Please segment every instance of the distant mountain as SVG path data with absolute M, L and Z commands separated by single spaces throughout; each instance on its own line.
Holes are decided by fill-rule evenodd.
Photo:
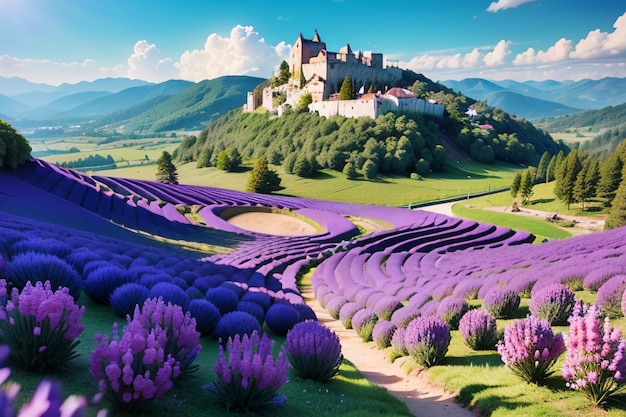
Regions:
M 30 107 L 23 103 L 19 101 L 5 95 L 0 94 L 0 113 L 4 114 L 9 115 L 19 114 L 30 110 Z
M 36 108 L 29 113 L 29 118 L 49 118 L 61 112 L 70 110 L 83 105 L 99 98 L 111 95 L 112 93 L 104 91 L 89 91 L 85 92 L 77 93 L 64 96 L 52 102 Z
M 83 92 L 103 91 L 111 93 L 115 93 L 132 87 L 147 85 L 152 84 L 145 81 L 125 78 L 104 78 L 89 82 L 85 81 L 74 84 L 69 84 L 65 83 L 55 87 L 45 84 L 31 83 L 25 80 L 18 78 L 6 78 L 0 77 L 0 94 L 4 94 L 33 107 L 38 107 L 52 102 L 62 97 Z M 16 81 L 17 88 L 12 85 L 10 81 Z
M 561 82 L 553 80 L 516 82 L 512 80 L 494 81 L 472 78 L 459 81 L 449 80 L 441 83 L 472 98 L 483 101 L 487 101 L 489 105 L 497 106 L 510 113 L 527 118 L 549 117 L 579 112 L 583 110 L 598 109 L 613 105 L 618 105 L 626 102 L 626 78 L 606 78 L 598 80 L 565 81 Z M 504 93 L 516 93 L 517 96 L 504 95 Z M 537 102 L 529 99 L 542 100 Z
M 243 106 L 247 100 L 247 93 L 266 79 L 246 76 L 225 76 L 219 78 L 202 81 L 183 91 L 153 108 L 128 121 L 123 127 L 123 131 L 127 133 L 157 132 L 181 129 L 202 129 L 210 122 L 224 115 L 231 109 Z
M 591 110 L 572 115 L 557 117 L 545 118 L 538 120 L 536 124 L 548 132 L 555 132 L 567 129 L 584 128 L 589 128 L 594 131 L 599 131 L 602 129 L 608 129 L 617 127 L 622 125 L 626 125 L 626 103 L 615 106 L 610 106 L 597 110 Z

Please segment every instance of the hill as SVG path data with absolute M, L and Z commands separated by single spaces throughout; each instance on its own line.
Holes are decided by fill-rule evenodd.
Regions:
M 604 107 L 617 105 L 626 102 L 626 78 L 606 78 L 597 80 L 563 81 L 562 82 L 553 80 L 520 82 L 511 80 L 496 81 L 474 78 L 469 78 L 458 81 L 454 80 L 441 81 L 441 83 L 466 95 L 482 101 L 487 101 L 490 105 L 499 107 L 512 114 L 527 118 L 547 117 L 575 113 L 582 110 L 599 109 Z
M 606 107 L 602 109 L 583 112 L 573 115 L 569 115 L 558 117 L 544 118 L 537 120 L 537 125 L 550 132 L 555 132 L 567 129 L 586 128 L 593 130 L 597 130 L 616 127 L 621 125 L 626 124 L 626 103 L 618 105 Z

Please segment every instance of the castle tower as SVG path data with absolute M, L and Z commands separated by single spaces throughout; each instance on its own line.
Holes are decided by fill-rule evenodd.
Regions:
M 312 39 L 307 39 L 303 37 L 302 33 L 300 33 L 293 46 L 290 53 L 290 58 L 291 66 L 290 70 L 292 78 L 298 78 L 299 80 L 302 64 L 308 64 L 311 58 L 317 56 L 321 50 L 326 50 L 326 44 L 321 39 L 316 29 Z

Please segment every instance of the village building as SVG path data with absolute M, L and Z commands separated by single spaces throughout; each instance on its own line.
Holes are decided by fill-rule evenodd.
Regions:
M 396 67 L 385 67 L 382 53 L 353 51 L 348 43 L 337 52 L 330 52 L 316 30 L 312 39 L 306 39 L 300 33 L 290 52 L 290 78 L 287 84 L 263 89 L 262 97 L 255 97 L 253 92 L 248 93 L 248 101 L 244 107 L 246 111 L 253 111 L 259 104 L 268 110 L 282 114 L 282 106 L 286 104 L 295 107 L 304 94 L 310 94 L 312 99 L 309 110 L 328 117 L 338 114 L 347 117 L 358 117 L 367 116 L 375 119 L 379 114 L 389 112 L 417 112 L 442 117 L 445 106 L 417 98 L 410 90 L 403 88 L 388 88 L 389 85 L 395 85 L 402 77 L 402 70 Z M 359 88 L 358 98 L 351 100 L 338 100 L 338 93 L 346 77 L 351 77 L 355 88 Z M 279 95 L 285 99 L 279 106 L 275 106 L 275 99 Z

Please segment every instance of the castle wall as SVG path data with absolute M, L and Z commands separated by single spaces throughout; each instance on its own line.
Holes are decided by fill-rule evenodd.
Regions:
M 318 112 L 320 116 L 330 117 L 338 114 L 343 116 L 353 118 L 364 117 L 368 117 L 375 119 L 377 115 L 377 110 L 378 104 L 376 99 L 369 99 L 367 100 L 358 99 L 354 100 L 336 100 L 311 103 L 309 106 L 309 112 Z

